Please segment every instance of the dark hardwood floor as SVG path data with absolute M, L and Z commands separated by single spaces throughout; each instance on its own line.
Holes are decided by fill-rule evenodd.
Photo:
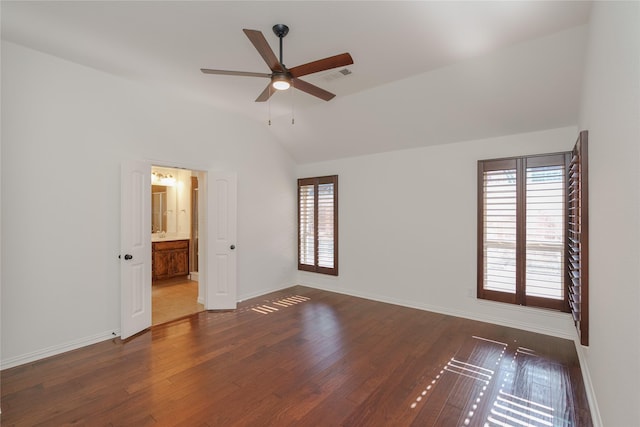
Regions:
M 1 372 L 1 426 L 143 426 L 147 425 L 216 426 L 588 426 L 592 424 L 574 344 L 570 341 L 504 327 L 301 287 L 295 287 L 241 303 L 235 312 L 204 312 L 157 327 L 126 342 L 115 339 Z

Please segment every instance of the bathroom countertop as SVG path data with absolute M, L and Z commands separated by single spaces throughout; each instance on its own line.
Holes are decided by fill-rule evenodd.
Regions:
M 167 233 L 164 237 L 160 237 L 157 233 L 152 233 L 151 241 L 154 242 L 174 241 L 181 240 L 190 240 L 190 237 L 186 235 L 168 234 Z

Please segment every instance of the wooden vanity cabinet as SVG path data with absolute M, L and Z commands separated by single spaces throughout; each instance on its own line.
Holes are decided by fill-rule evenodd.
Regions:
M 189 275 L 189 240 L 178 240 L 176 241 L 161 241 L 152 243 L 152 276 L 153 280 L 169 278 L 179 276 Z

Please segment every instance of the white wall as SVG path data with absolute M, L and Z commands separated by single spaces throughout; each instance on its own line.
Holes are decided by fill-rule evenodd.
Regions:
M 298 273 L 299 283 L 344 293 L 542 332 L 548 334 L 573 338 L 575 330 L 568 314 L 476 300 L 477 160 L 529 154 L 569 151 L 577 138 L 577 128 L 569 127 L 554 130 L 385 153 L 298 166 L 298 177 L 339 174 L 339 278 L 303 272 Z
M 238 177 L 238 295 L 241 299 L 291 285 L 295 276 L 295 163 L 261 124 L 204 106 L 176 99 L 130 82 L 3 41 L 2 46 L 2 301 L 2 368 L 107 337 L 119 328 L 119 275 L 120 165 L 124 159 L 151 160 L 154 164 L 191 166 L 195 169 L 236 170 Z
M 590 346 L 585 349 L 587 363 L 596 394 L 603 424 L 607 426 L 630 426 L 640 424 L 640 240 L 640 39 L 640 2 L 596 2 L 592 10 L 581 114 L 581 128 L 589 130 L 590 294 Z

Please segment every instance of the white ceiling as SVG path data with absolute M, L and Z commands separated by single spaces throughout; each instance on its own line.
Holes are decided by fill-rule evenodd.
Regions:
M 230 110 L 262 122 L 300 163 L 427 145 L 467 140 L 574 125 L 577 121 L 585 40 L 591 2 L 565 1 L 462 2 L 336 1 L 259 2 L 179 1 L 76 1 L 14 2 L 2 0 L 1 7 L 3 39 L 223 109 Z M 328 103 L 294 90 L 275 94 L 269 103 L 253 102 L 266 85 L 267 79 L 201 74 L 199 68 L 268 72 L 268 68 L 241 29 L 260 29 L 278 55 L 278 40 L 270 28 L 278 22 L 290 26 L 290 33 L 284 40 L 284 63 L 290 68 L 310 61 L 350 51 L 355 63 L 348 67 L 352 74 L 335 78 L 337 69 L 302 78 L 338 95 Z

